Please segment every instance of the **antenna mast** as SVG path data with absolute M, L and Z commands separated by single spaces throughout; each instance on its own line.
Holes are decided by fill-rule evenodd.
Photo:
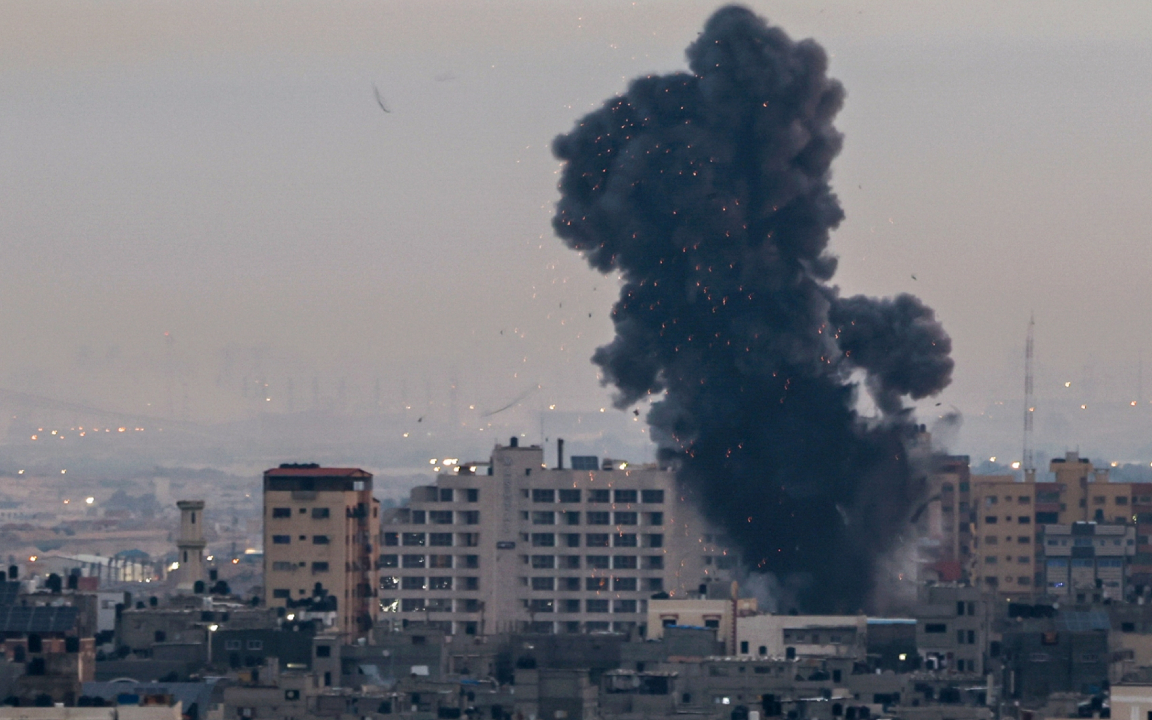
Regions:
M 1025 482 L 1035 482 L 1035 472 L 1033 453 L 1033 424 L 1035 407 L 1033 382 L 1034 326 L 1034 315 L 1030 315 L 1030 320 L 1028 325 L 1025 352 L 1025 388 L 1023 451 L 1023 465 Z

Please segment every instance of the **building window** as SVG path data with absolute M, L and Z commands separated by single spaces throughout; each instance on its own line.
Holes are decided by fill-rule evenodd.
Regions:
M 562 578 L 562 590 L 571 591 L 580 591 L 580 579 L 576 577 Z
M 611 494 L 609 490 L 605 489 L 592 489 L 588 491 L 588 503 L 611 503 Z
M 563 556 L 564 567 L 568 569 L 580 569 L 580 557 L 576 555 Z
M 329 571 L 329 564 L 326 562 L 313 562 L 311 566 L 312 573 L 324 573 Z
M 429 577 L 429 590 L 452 590 L 453 578 L 450 576 Z
M 559 502 L 564 503 L 577 503 L 581 502 L 581 491 L 578 489 L 562 489 L 558 491 L 559 498 Z
M 610 515 L 608 512 L 594 511 L 589 511 L 587 514 L 587 525 L 610 525 Z
M 637 512 L 615 512 L 615 523 L 618 525 L 637 525 Z
M 426 562 L 425 555 L 417 555 L 407 554 L 402 557 L 402 567 L 407 568 L 422 568 L 426 567 L 425 562 Z
M 1018 523 L 1023 524 L 1031 524 L 1031 516 L 1018 516 Z
M 272 539 L 273 539 L 273 544 L 290 544 L 291 540 L 290 535 L 274 535 Z
M 439 488 L 438 493 L 438 497 L 440 502 L 453 502 L 454 498 L 453 488 Z
M 331 657 L 331 646 L 327 645 L 317 645 L 316 648 L 316 657 Z
M 636 503 L 637 501 L 638 494 L 636 490 L 621 490 L 619 489 L 614 491 L 614 499 L 616 503 Z
M 555 535 L 551 533 L 533 533 L 531 536 L 531 542 L 533 547 L 555 547 Z
M 531 558 L 531 564 L 534 569 L 550 569 L 555 568 L 555 556 L 551 555 L 533 555 Z
M 551 511 L 533 511 L 531 517 L 533 525 L 555 525 L 555 513 Z
M 407 546 L 424 546 L 426 537 L 425 533 L 410 533 L 402 533 L 402 545 Z
M 285 599 L 290 598 L 290 589 L 273 589 L 273 597 L 277 599 Z
M 480 515 L 479 511 L 464 511 L 460 513 L 463 520 L 463 524 L 470 525 L 475 525 L 479 524 Z
M 411 520 L 412 524 L 426 524 L 426 512 L 423 510 L 413 510 L 411 513 Z
M 594 534 L 587 534 L 585 543 L 586 547 L 609 547 L 609 535 L 605 533 L 601 534 L 598 533 Z
M 256 639 L 249 639 L 246 644 L 247 650 L 254 650 L 258 651 L 263 649 L 263 644 L 262 640 Z
M 613 590 L 618 591 L 624 591 L 628 592 L 637 590 L 638 588 L 637 578 L 633 577 L 615 577 L 613 580 Z
M 615 536 L 614 545 L 616 547 L 637 547 L 637 534 L 628 534 L 622 533 Z
M 535 591 L 551 591 L 555 589 L 555 578 L 551 577 L 533 577 L 531 580 L 531 588 Z
M 294 562 L 277 561 L 272 563 L 272 569 L 275 571 L 293 571 L 296 567 L 296 563 Z
M 474 569 L 479 567 L 479 557 L 476 555 L 464 555 L 463 558 L 464 563 L 463 567 L 467 568 Z
M 385 554 L 380 556 L 380 566 L 383 568 L 395 568 L 399 566 L 399 556 L 394 554 Z
M 398 533 L 394 532 L 384 532 L 384 545 L 389 546 L 397 546 L 399 543 L 399 537 Z
M 927 634 L 945 634 L 947 631 L 947 625 L 943 623 L 927 623 L 924 627 L 924 632 Z
M 315 507 L 311 509 L 311 517 L 314 519 L 326 519 L 330 517 L 330 509 L 326 507 Z
M 580 547 L 580 535 L 577 533 L 565 534 L 565 543 L 566 547 L 575 548 Z
M 291 518 L 291 508 L 272 508 L 272 518 Z
M 647 578 L 646 583 L 646 590 L 650 592 L 661 592 L 664 590 L 663 579 L 658 577 L 654 578 Z
M 655 570 L 656 569 L 664 569 L 664 557 L 659 555 L 645 556 L 645 569 Z
M 663 512 L 651 512 L 647 513 L 648 517 L 648 524 L 652 526 L 662 526 L 664 523 Z
M 553 600 L 549 599 L 533 599 L 529 601 L 529 611 L 532 613 L 552 613 L 554 608 Z
M 613 603 L 613 612 L 618 613 L 637 613 L 637 600 L 615 600 Z
M 586 564 L 589 569 L 609 569 L 609 557 L 604 555 L 590 555 L 586 557 Z
M 401 611 L 408 612 L 422 611 L 425 606 L 425 602 L 423 598 L 405 598 L 401 600 Z
M 653 548 L 658 548 L 663 547 L 663 534 L 651 534 L 645 536 L 645 546 Z
M 664 501 L 664 490 L 643 490 L 641 493 L 641 499 L 643 503 L 652 504 L 662 504 Z
M 609 578 L 605 577 L 592 577 L 585 579 L 585 589 L 588 591 L 605 591 L 609 589 Z
M 429 545 L 437 547 L 452 547 L 452 533 L 429 533 L 428 537 Z
M 429 567 L 437 569 L 451 569 L 453 566 L 453 555 L 431 555 L 429 558 Z
M 312 541 L 314 545 L 325 545 L 329 544 L 329 536 L 325 535 L 313 535 Z
M 563 612 L 570 613 L 580 613 L 580 599 L 567 599 L 563 601 Z
M 588 613 L 609 613 L 609 601 L 605 599 L 590 599 L 585 601 L 585 611 Z
M 405 576 L 401 578 L 401 588 L 404 590 L 423 590 L 427 589 L 425 577 L 415 576 Z
M 475 488 L 467 488 L 466 491 L 466 501 L 470 503 L 478 502 L 479 490 Z
M 576 511 L 565 511 L 563 514 L 566 525 L 575 526 L 580 524 L 580 512 Z
M 986 516 L 983 521 L 987 524 L 997 524 L 998 520 L 998 516 Z
M 636 569 L 638 564 L 637 561 L 637 557 L 633 555 L 617 555 L 613 557 L 613 569 Z
M 479 590 L 479 577 L 463 577 L 461 579 L 464 584 L 464 590 Z
M 445 525 L 453 524 L 453 512 L 450 510 L 439 510 L 435 511 L 429 511 L 429 520 L 432 524 Z
M 555 503 L 555 491 L 551 489 L 533 489 L 531 492 L 532 501 L 538 503 Z

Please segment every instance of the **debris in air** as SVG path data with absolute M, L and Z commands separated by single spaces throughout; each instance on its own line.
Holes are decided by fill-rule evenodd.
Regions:
M 384 101 L 378 88 L 374 83 L 373 88 L 376 101 L 382 110 L 386 113 L 392 114 L 390 109 L 386 106 Z

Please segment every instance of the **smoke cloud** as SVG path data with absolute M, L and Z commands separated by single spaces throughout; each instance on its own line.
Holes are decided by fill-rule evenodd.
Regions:
M 917 429 L 900 398 L 931 396 L 951 381 L 950 340 L 927 307 L 909 294 L 890 299 L 842 298 L 830 283 L 837 261 L 827 250 L 829 235 L 844 216 L 830 185 L 830 166 L 843 141 L 832 121 L 844 102 L 844 88 L 828 76 L 826 53 L 812 40 L 796 42 L 743 7 L 717 10 L 686 54 L 691 72 L 642 77 L 554 141 L 554 154 L 564 162 L 554 226 L 559 236 L 600 272 L 620 274 L 623 285 L 612 315 L 617 336 L 592 356 L 621 409 L 650 396 L 657 398 L 647 417 L 654 441 L 709 517 L 726 528 L 749 567 L 799 588 L 796 599 L 805 611 L 855 611 L 868 606 L 878 559 L 891 548 L 920 492 L 906 451 Z M 866 421 L 855 413 L 858 372 L 882 414 Z

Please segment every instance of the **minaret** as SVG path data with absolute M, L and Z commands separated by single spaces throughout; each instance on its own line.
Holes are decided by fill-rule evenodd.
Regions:
M 181 512 L 180 532 L 177 541 L 179 568 L 177 590 L 189 592 L 193 591 L 196 581 L 205 579 L 203 560 L 203 551 L 206 544 L 203 538 L 203 510 L 206 502 L 199 500 L 182 500 L 176 503 Z

